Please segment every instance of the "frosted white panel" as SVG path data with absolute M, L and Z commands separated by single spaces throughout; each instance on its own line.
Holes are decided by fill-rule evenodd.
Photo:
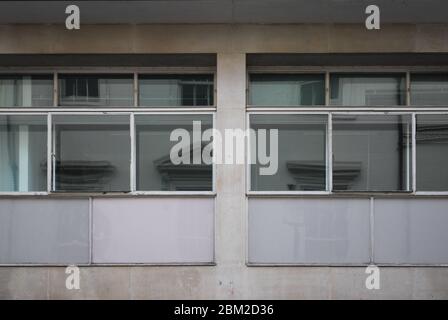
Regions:
M 448 263 L 448 200 L 444 199 L 376 199 L 374 209 L 374 224 L 375 228 L 374 257 L 376 263 L 392 263 L 397 264 L 401 263 L 418 264 L 444 264 Z
M 213 262 L 214 234 L 214 198 L 176 198 L 168 197 L 163 198 L 103 199 L 95 199 L 93 203 L 93 263 L 206 263 Z
M 363 199 L 279 199 L 260 199 L 254 198 L 249 200 L 249 263 L 271 263 L 280 264 L 284 263 L 323 264 L 368 263 L 370 258 L 369 249 L 370 234 L 369 219 L 369 199 Z
M 1 199 L 0 203 L 0 264 L 25 264 L 29 263 L 44 264 L 56 264 L 89 263 L 89 207 L 88 200 L 74 199 Z

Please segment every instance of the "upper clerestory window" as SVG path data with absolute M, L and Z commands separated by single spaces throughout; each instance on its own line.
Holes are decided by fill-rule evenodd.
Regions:
M 94 107 L 101 107 L 105 106 L 124 107 L 133 106 L 134 102 L 133 87 L 133 74 L 119 75 L 115 74 L 107 75 L 81 74 L 61 74 L 59 77 L 59 106 Z
M 386 74 L 348 73 L 335 73 L 330 75 L 330 106 L 355 106 L 359 107 L 368 106 L 400 106 L 406 104 L 406 79 L 405 74 L 395 73 Z
M 0 107 L 44 107 L 53 106 L 53 75 L 0 75 Z
M 249 93 L 249 105 L 263 107 L 283 107 L 306 106 L 323 106 L 325 103 L 325 74 L 250 74 Z
M 200 106 L 214 106 L 214 78 L 213 74 L 165 75 L 153 75 L 139 75 L 139 106 L 159 107 Z

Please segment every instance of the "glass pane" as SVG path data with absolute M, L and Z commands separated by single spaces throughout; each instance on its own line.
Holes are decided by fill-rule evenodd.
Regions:
M 201 156 L 203 150 L 211 141 L 201 141 L 203 131 L 212 128 L 212 115 L 139 115 L 135 117 L 136 129 L 136 133 L 137 185 L 137 189 L 144 191 L 212 191 L 212 165 L 205 164 Z M 173 147 L 183 142 L 188 148 L 188 154 L 182 163 L 173 163 L 170 154 Z M 183 129 L 188 135 L 189 139 L 186 141 L 182 139 L 178 140 L 170 141 L 170 136 L 174 129 Z M 198 136 L 193 135 L 193 125 L 196 120 L 198 123 Z M 194 153 L 200 156 L 194 162 L 193 155 Z
M 411 191 L 411 143 L 412 123 L 410 115 L 335 115 L 333 119 L 333 191 Z
M 416 141 L 417 147 L 416 151 L 417 173 L 417 191 L 448 191 L 448 115 L 417 115 Z
M 249 104 L 255 106 L 302 106 L 325 105 L 325 76 L 321 74 L 250 74 L 250 91 Z
M 53 75 L 0 75 L 0 107 L 46 107 L 53 106 Z
M 99 107 L 106 106 L 133 106 L 133 75 L 99 75 L 77 74 L 75 75 L 59 75 L 59 106 L 95 106 Z
M 144 106 L 212 106 L 214 103 L 214 75 L 209 75 L 194 74 L 190 75 L 139 75 L 139 105 Z
M 326 190 L 326 147 L 327 115 L 250 115 L 250 128 L 255 130 L 257 137 L 256 141 L 257 157 L 253 156 L 252 160 L 256 158 L 256 164 L 251 164 L 251 190 L 258 191 L 293 191 L 297 190 L 308 191 L 321 191 Z M 260 159 L 260 146 L 262 149 L 260 134 L 260 129 L 266 129 L 266 154 L 270 156 L 272 161 L 269 165 L 261 164 Z M 273 142 L 270 138 L 270 134 L 268 130 L 278 129 L 278 160 L 275 154 Z M 259 170 L 264 167 L 273 166 L 273 161 L 277 161 L 278 168 L 274 175 L 262 175 Z M 251 139 L 251 148 L 254 152 L 255 140 Z
M 46 175 L 47 169 L 46 165 L 47 153 L 47 120 L 46 116 L 16 116 L 0 115 L 0 191 L 5 192 L 17 192 L 46 191 Z
M 331 92 L 330 99 L 330 104 L 337 106 L 388 106 L 405 105 L 405 74 L 331 74 L 330 83 Z
M 411 74 L 411 105 L 439 105 L 448 106 L 448 74 Z
M 121 191 L 130 191 L 130 146 L 129 115 L 109 115 L 93 116 L 85 115 L 67 116 L 58 115 L 53 117 L 53 134 L 55 153 L 55 183 L 54 190 L 59 191 L 98 192 Z

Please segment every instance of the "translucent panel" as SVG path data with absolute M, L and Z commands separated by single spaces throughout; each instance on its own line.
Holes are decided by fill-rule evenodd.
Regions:
M 330 83 L 331 92 L 330 97 L 330 104 L 337 106 L 388 106 L 405 105 L 406 101 L 405 86 L 405 74 L 354 74 L 342 73 L 340 74 L 331 74 Z
M 133 106 L 133 75 L 99 75 L 83 74 L 69 75 L 65 75 L 59 75 L 59 105 L 64 106 L 95 106 L 99 107 L 106 106 Z
M 139 75 L 139 106 L 212 106 L 214 103 L 214 75 L 192 74 L 190 75 Z
M 136 127 L 136 139 L 137 179 L 137 189 L 144 191 L 156 190 L 161 191 L 211 191 L 213 177 L 212 165 L 204 163 L 202 155 L 204 148 L 213 142 L 207 141 L 202 141 L 202 133 L 206 130 L 212 128 L 212 115 L 136 115 L 135 119 Z M 186 148 L 185 161 L 180 162 L 172 161 L 170 154 L 173 149 L 183 144 Z M 171 142 L 170 137 L 175 129 L 183 131 L 186 135 L 181 138 L 174 136 Z M 193 136 L 193 127 L 195 121 L 198 126 L 198 132 Z M 175 154 L 184 155 L 180 151 Z
M 53 106 L 53 75 L 0 75 L 0 107 L 48 107 Z
M 433 199 L 375 199 L 374 210 L 374 240 L 375 238 L 374 249 L 375 263 L 391 263 L 395 264 L 399 263 L 412 264 L 448 264 L 448 252 L 447 248 L 448 238 L 447 228 L 448 222 L 448 216 L 447 212 L 448 204 L 448 199 Z
M 0 263 L 5 264 L 39 263 L 44 264 L 73 264 L 89 262 L 89 199 L 16 199 L 0 199 Z
M 416 141 L 417 147 L 416 151 L 417 173 L 416 181 L 418 191 L 448 191 L 448 115 L 417 115 Z
M 369 203 L 369 199 L 327 199 L 323 198 L 313 199 L 298 199 L 288 198 L 267 199 L 251 198 L 249 202 L 249 263 L 289 264 L 293 263 L 312 264 L 329 264 L 368 263 L 370 258 Z
M 53 132 L 55 160 L 55 181 L 54 190 L 59 191 L 75 191 L 84 192 L 93 191 L 97 192 L 120 191 L 130 191 L 130 148 L 129 115 L 103 115 L 99 116 L 77 115 L 58 115 L 53 117 Z
M 448 106 L 448 74 L 411 74 L 411 104 L 414 105 L 431 106 L 435 105 L 440 106 Z
M 351 191 L 411 191 L 411 142 L 412 125 L 411 115 L 336 115 L 333 118 L 333 190 L 338 191 L 346 190 Z
M 257 161 L 251 165 L 251 190 L 258 191 L 293 191 L 297 190 L 310 191 L 326 190 L 326 147 L 327 115 L 264 115 L 250 115 L 250 125 L 256 134 L 256 139 L 251 139 L 252 159 Z M 260 154 L 264 148 L 271 161 L 261 161 Z M 263 130 L 267 130 L 266 135 L 267 146 L 263 145 L 265 140 L 259 137 Z M 273 168 L 278 167 L 276 171 L 262 173 L 261 168 Z M 275 138 L 271 139 L 271 135 L 276 128 L 278 132 L 278 144 Z M 278 146 L 278 151 L 276 155 L 275 142 Z
M 249 104 L 255 106 L 302 106 L 325 105 L 325 75 L 321 74 L 250 74 Z
M 5 192 L 17 192 L 46 191 L 47 178 L 47 120 L 46 116 L 20 116 L 0 115 L 0 191 Z
M 214 198 L 171 198 L 152 198 L 116 199 L 106 198 L 93 200 L 93 263 L 213 263 L 214 251 Z

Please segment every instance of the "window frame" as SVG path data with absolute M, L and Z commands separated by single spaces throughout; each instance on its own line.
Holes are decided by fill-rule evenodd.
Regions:
M 416 116 L 423 114 L 441 114 L 448 115 L 448 102 L 446 106 L 411 105 L 411 74 L 423 73 L 427 74 L 448 73 L 448 68 L 427 66 L 428 67 L 390 67 L 384 66 L 350 67 L 345 66 L 339 67 L 248 67 L 246 74 L 246 128 L 250 128 L 250 114 L 308 114 L 317 115 L 327 114 L 329 118 L 327 129 L 327 157 L 326 161 L 327 187 L 326 191 L 251 191 L 251 177 L 250 162 L 246 167 L 246 195 L 251 197 L 264 196 L 344 196 L 367 197 L 375 196 L 394 197 L 425 196 L 448 196 L 448 191 L 422 191 L 417 189 L 416 173 L 417 169 L 416 148 Z M 338 114 L 377 115 L 411 115 L 411 125 L 410 178 L 411 191 L 333 191 L 333 184 L 333 142 L 333 116 Z M 405 74 L 405 105 L 363 107 L 355 106 L 336 106 L 330 104 L 330 73 L 357 73 L 364 74 L 368 73 L 389 74 L 394 73 Z M 253 73 L 276 74 L 300 74 L 325 73 L 325 106 L 268 106 L 255 106 L 249 104 L 250 77 Z M 250 151 L 250 137 L 246 149 L 246 158 Z
M 164 68 L 160 67 L 136 68 L 98 68 L 82 67 L 54 68 L 0 68 L 0 74 L 32 75 L 37 74 L 53 74 L 53 105 L 45 107 L 0 107 L 0 115 L 38 115 L 47 117 L 47 176 L 46 191 L 32 192 L 0 192 L 0 197 L 21 196 L 32 197 L 37 196 L 68 197 L 104 197 L 169 196 L 196 196 L 205 197 L 216 196 L 216 164 L 212 164 L 212 191 L 136 191 L 136 163 L 135 152 L 136 148 L 135 125 L 135 115 L 187 115 L 212 115 L 212 127 L 216 129 L 216 84 L 217 76 L 215 67 L 182 67 Z M 57 115 L 129 115 L 130 153 L 130 163 L 129 192 L 63 192 L 53 190 L 55 176 L 54 172 L 53 119 Z M 213 74 L 213 91 L 214 97 L 213 106 L 193 106 L 189 107 L 181 106 L 138 106 L 139 87 L 138 78 L 139 73 L 144 74 Z M 58 74 L 133 74 L 133 106 L 117 106 L 99 107 L 91 106 L 75 107 L 59 106 L 59 81 Z

